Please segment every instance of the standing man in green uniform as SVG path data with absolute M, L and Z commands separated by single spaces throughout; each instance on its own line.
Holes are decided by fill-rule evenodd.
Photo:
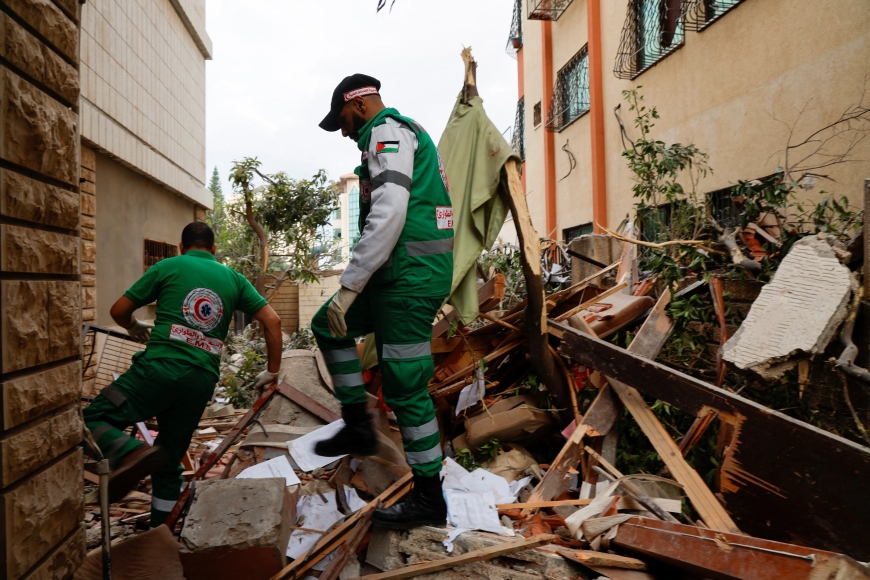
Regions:
M 360 209 L 359 224 L 362 235 L 340 280 L 341 288 L 315 316 L 311 327 L 328 365 L 347 426 L 332 439 L 318 443 L 316 452 L 327 457 L 345 454 L 370 455 L 376 452 L 376 440 L 367 410 L 367 399 L 354 338 L 374 332 L 383 380 L 383 398 L 396 415 L 403 439 L 406 458 L 414 473 L 414 492 L 389 509 L 375 511 L 372 520 L 382 526 L 404 528 L 426 525 L 446 525 L 446 508 L 440 481 L 442 455 L 439 430 L 427 384 L 434 372 L 430 343 L 433 319 L 451 290 L 453 235 L 452 210 L 447 182 L 435 144 L 419 124 L 381 103 L 379 80 L 358 73 L 344 79 L 334 91 L 330 111 L 319 126 L 327 131 L 338 131 L 358 143 L 362 164 L 354 171 L 360 178 Z
M 253 315 L 262 325 L 268 352 L 268 368 L 256 377 L 256 387 L 271 383 L 278 375 L 282 349 L 280 318 L 242 275 L 218 263 L 215 258 L 214 234 L 206 223 L 195 222 L 186 226 L 182 232 L 179 256 L 160 261 L 149 269 L 111 308 L 111 317 L 130 334 L 148 345 L 146 351 L 137 353 L 130 369 L 103 390 L 84 411 L 85 422 L 110 465 L 109 493 L 111 502 L 118 501 L 146 475 L 153 475 L 151 526 L 156 527 L 165 521 L 181 492 L 183 470 L 180 463 L 219 378 L 219 363 L 233 311 L 240 310 Z M 126 435 L 123 429 L 155 416 L 160 430 L 153 447 Z M 133 318 L 133 311 L 157 300 L 155 325 Z

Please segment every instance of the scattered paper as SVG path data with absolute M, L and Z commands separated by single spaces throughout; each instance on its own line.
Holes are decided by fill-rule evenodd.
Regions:
M 331 493 L 324 496 L 326 501 L 319 495 L 307 496 L 302 496 L 297 503 L 297 520 L 294 527 L 303 529 L 294 529 L 291 534 L 286 553 L 287 557 L 295 559 L 306 553 L 332 525 L 343 519 L 344 515 L 338 512 L 335 495 Z
M 491 532 L 501 535 L 514 536 L 513 530 L 509 530 L 502 525 L 498 516 L 495 499 L 491 492 L 479 493 L 471 493 L 454 490 L 450 490 L 445 492 L 448 509 L 448 521 L 457 528 L 474 529 Z
M 454 546 L 453 542 L 459 535 L 470 530 L 463 528 L 456 528 L 451 530 L 450 530 L 446 538 L 442 542 L 446 549 L 447 553 L 452 553 Z
M 266 478 L 285 478 L 287 486 L 295 485 L 301 483 L 286 457 L 283 455 L 277 457 L 245 469 L 236 476 L 238 478 L 251 478 L 255 479 Z
M 502 477 L 494 474 L 484 469 L 478 468 L 462 479 L 462 482 L 466 490 L 473 493 L 491 493 L 496 503 L 513 503 L 515 500 L 515 495 L 511 494 L 509 483 Z
M 462 389 L 456 406 L 455 415 L 459 415 L 464 410 L 476 404 L 481 401 L 485 392 L 485 381 L 482 369 L 478 368 L 473 382 Z
M 345 456 L 325 457 L 318 455 L 314 450 L 314 446 L 320 441 L 333 438 L 345 425 L 343 418 L 338 420 L 292 441 L 288 442 L 288 451 L 302 472 L 310 472 L 318 468 L 323 467 Z
M 467 490 L 462 480 L 465 477 L 470 473 L 466 470 L 450 457 L 446 457 L 440 475 L 442 479 L 442 489 L 446 491 L 450 489 L 463 490 Z
M 511 495 L 515 498 L 519 495 L 520 491 L 528 485 L 532 479 L 530 475 L 519 480 L 515 480 L 509 484 L 510 490 Z
M 345 487 L 345 497 L 347 506 L 354 512 L 355 512 L 369 505 L 363 500 L 359 497 L 356 489 L 352 487 Z

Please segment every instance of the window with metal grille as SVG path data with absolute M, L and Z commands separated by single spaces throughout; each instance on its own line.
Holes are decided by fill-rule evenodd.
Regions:
M 629 0 L 627 16 L 623 29 L 614 70 L 615 75 L 619 78 L 633 79 L 684 44 L 686 12 L 698 2 L 704 0 Z
M 571 4 L 573 0 L 528 0 L 528 11 L 530 20 L 549 20 L 553 21 L 558 20 Z
M 588 46 L 584 46 L 558 73 L 548 114 L 546 129 L 550 131 L 561 131 L 589 110 L 590 105 L 589 88 Z
M 506 47 L 507 54 L 516 59 L 517 52 L 522 46 L 523 25 L 522 0 L 515 0 L 514 5 L 512 22 Z
M 673 212 L 672 204 L 669 203 L 656 206 L 648 206 L 638 211 L 638 220 L 641 232 L 641 239 L 649 242 L 658 243 L 666 240 L 668 234 L 667 229 L 671 223 Z
M 525 123 L 524 100 L 524 96 L 518 100 L 511 142 L 512 148 L 520 157 L 524 162 L 525 158 Z
M 534 105 L 533 110 L 533 123 L 535 128 L 539 127 L 542 123 L 542 105 L 541 100 Z
M 732 199 L 731 192 L 733 187 L 729 187 L 707 193 L 707 201 L 711 215 L 720 226 L 724 228 L 732 228 L 738 225 L 739 221 L 739 212 Z
M 592 234 L 593 232 L 593 225 L 591 221 L 587 223 L 568 228 L 563 229 L 563 238 L 565 243 L 569 243 L 573 239 L 583 235 Z
M 689 30 L 701 31 L 745 0 L 692 0 L 689 7 L 685 10 L 686 16 L 685 28 Z
M 147 271 L 151 266 L 164 259 L 173 257 L 178 255 L 179 250 L 177 245 L 149 239 L 144 239 L 144 271 Z

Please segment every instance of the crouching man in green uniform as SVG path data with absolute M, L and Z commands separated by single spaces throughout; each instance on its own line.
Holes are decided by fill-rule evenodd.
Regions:
M 376 452 L 376 440 L 367 410 L 367 399 L 354 338 L 374 332 L 382 376 L 384 400 L 396 414 L 402 436 L 406 458 L 414 473 L 414 491 L 393 507 L 375 512 L 372 520 L 383 527 L 406 528 L 424 525 L 446 525 L 446 508 L 440 481 L 442 455 L 439 430 L 427 384 L 434 372 L 430 343 L 433 319 L 451 290 L 453 235 L 452 211 L 447 181 L 434 143 L 420 125 L 383 104 L 379 94 L 380 82 L 369 76 L 358 74 L 345 78 L 334 91 L 330 112 L 319 126 L 327 131 L 338 131 L 358 143 L 362 162 L 355 172 L 360 176 L 359 225 L 362 235 L 340 280 L 341 288 L 312 320 L 312 330 L 327 362 L 347 426 L 333 439 L 318 443 L 316 452 L 327 457 L 345 454 L 370 455 Z
M 160 261 L 149 269 L 111 308 L 110 313 L 115 322 L 128 330 L 129 334 L 148 344 L 147 349 L 136 354 L 131 368 L 103 390 L 84 411 L 85 422 L 110 465 L 109 494 L 111 502 L 118 501 L 149 473 L 153 477 L 151 527 L 163 524 L 180 495 L 183 469 L 180 463 L 219 378 L 219 364 L 225 339 L 234 310 L 241 310 L 252 315 L 262 324 L 268 352 L 268 368 L 256 377 L 256 387 L 266 385 L 276 378 L 280 365 L 282 346 L 280 318 L 242 275 L 218 263 L 215 258 L 214 234 L 206 223 L 195 222 L 186 226 L 182 232 L 179 256 Z M 123 429 L 155 416 L 160 430 L 153 447 L 126 435 Z M 157 300 L 155 325 L 145 323 L 133 317 L 133 311 Z

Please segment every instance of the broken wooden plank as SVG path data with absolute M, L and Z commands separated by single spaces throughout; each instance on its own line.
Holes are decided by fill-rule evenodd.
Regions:
M 439 396 L 444 396 L 451 393 L 435 393 L 440 389 L 453 383 L 467 375 L 471 374 L 475 368 L 479 365 L 479 361 L 476 362 L 451 375 L 445 379 L 439 382 L 434 384 L 429 387 L 429 392 Z M 524 340 L 519 340 L 495 350 L 482 358 L 486 363 L 490 363 L 497 358 L 509 352 L 524 342 Z
M 371 518 L 374 513 L 375 509 L 368 509 L 362 519 L 358 521 L 354 530 L 343 544 L 342 543 L 332 560 L 324 571 L 319 575 L 319 580 L 336 580 L 346 564 L 351 557 L 356 557 L 356 551 L 360 544 L 371 527 Z
M 497 504 L 496 508 L 500 510 L 521 509 L 530 509 L 549 508 L 561 506 L 583 506 L 587 505 L 593 501 L 592 499 L 573 499 L 569 500 L 542 501 L 508 504 Z
M 551 322 L 563 332 L 561 351 L 580 363 L 586 365 L 694 416 L 702 416 L 713 410 L 734 425 L 734 433 L 723 457 L 720 479 L 720 490 L 728 509 L 744 532 L 779 540 L 788 540 L 844 553 L 861 561 L 870 560 L 870 544 L 867 540 L 867 523 L 870 519 L 870 500 L 866 493 L 866 481 L 870 480 L 870 449 L 684 374 L 607 342 L 592 338 L 565 325 Z
M 850 578 L 856 580 L 869 577 L 865 568 L 849 558 L 831 552 L 735 534 L 719 532 L 685 525 L 654 521 L 646 518 L 635 518 L 621 525 L 611 543 L 706 578 L 745 580 L 757 580 Z
M 319 561 L 348 539 L 357 523 L 382 504 L 384 508 L 389 507 L 399 500 L 410 490 L 413 474 L 409 472 L 370 502 L 324 536 L 303 556 L 296 559 L 269 580 L 285 580 L 289 578 L 300 578 Z
M 325 407 L 307 395 L 285 382 L 278 385 L 277 390 L 283 395 L 307 411 L 328 423 L 332 423 L 341 417 Z
M 515 541 L 499 544 L 486 548 L 472 551 L 462 555 L 413 565 L 377 574 L 368 575 L 362 578 L 369 580 L 395 580 L 414 577 L 491 559 L 518 551 L 529 549 L 549 543 L 555 539 L 555 535 L 543 534 Z M 363 580 L 361 577 L 353 580 Z
M 630 570 L 639 570 L 643 571 L 648 569 L 647 564 L 643 561 L 635 558 L 602 552 L 598 552 L 589 550 L 572 550 L 565 548 L 559 548 L 557 553 L 570 560 L 588 566 L 605 566 Z
M 600 302 L 610 296 L 619 292 L 627 287 L 627 283 L 623 282 L 599 294 L 593 298 L 562 314 L 555 318 L 556 321 L 563 321 L 580 312 Z
M 651 312 L 630 344 L 631 352 L 654 360 L 673 331 L 673 322 L 667 313 L 667 309 L 671 301 L 671 291 L 664 291 L 657 301 Z

